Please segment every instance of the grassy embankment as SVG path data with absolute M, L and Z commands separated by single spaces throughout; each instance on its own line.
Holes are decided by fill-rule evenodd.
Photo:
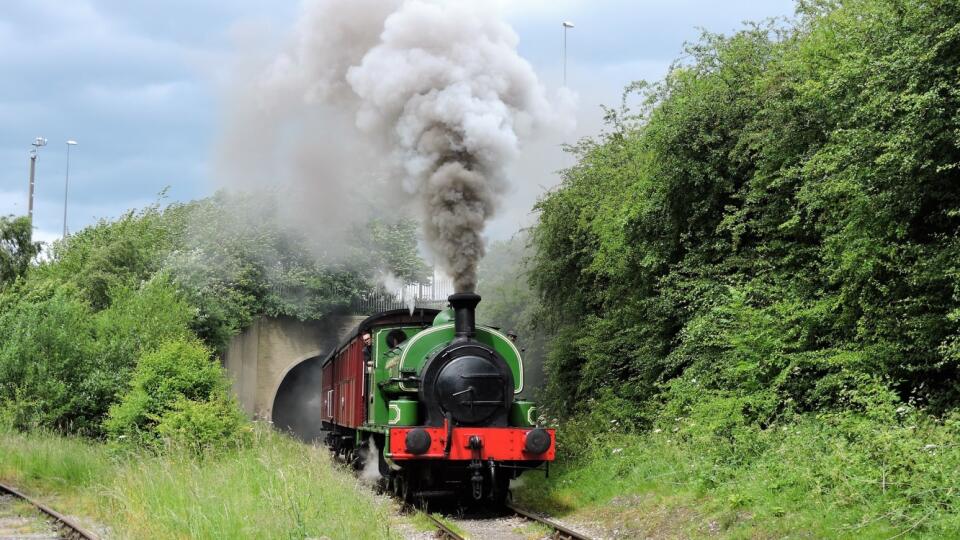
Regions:
M 328 453 L 299 443 L 263 428 L 256 429 L 253 443 L 243 449 L 204 459 L 188 453 L 172 453 L 159 457 L 145 453 L 133 453 L 83 439 L 33 433 L 25 434 L 0 427 L 0 479 L 17 485 L 68 514 L 80 516 L 85 523 L 108 528 L 107 538 L 394 538 L 398 536 L 390 509 L 358 486 L 355 476 L 332 465 Z
M 886 422 L 850 415 L 808 417 L 767 429 L 739 426 L 723 431 L 688 418 L 680 419 L 673 428 L 660 428 L 645 434 L 607 434 L 587 443 L 583 426 L 571 426 L 563 433 L 569 456 L 579 444 L 581 451 L 552 469 L 550 479 L 531 474 L 515 492 L 519 503 L 556 515 L 603 524 L 626 537 L 837 538 L 956 538 L 960 533 L 960 426 L 957 417 L 940 422 L 901 409 L 900 421 Z

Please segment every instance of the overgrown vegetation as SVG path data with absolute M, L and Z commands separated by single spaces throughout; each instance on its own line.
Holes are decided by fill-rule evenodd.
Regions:
M 284 315 L 303 319 L 318 318 L 348 306 L 353 298 L 369 290 L 375 274 L 385 269 L 406 276 L 423 270 L 416 253 L 413 223 L 376 222 L 365 233 L 371 238 L 370 247 L 334 259 L 315 252 L 309 237 L 284 228 L 270 202 L 249 196 L 219 194 L 211 198 L 162 208 L 158 205 L 89 227 L 53 245 L 48 258 L 31 267 L 28 263 L 37 253 L 37 245 L 29 240 L 30 223 L 23 219 L 0 221 L 0 351 L 0 406 L 13 424 L 20 429 L 46 429 L 136 443 L 159 449 L 171 444 L 190 447 L 199 452 L 244 444 L 250 429 L 228 393 L 228 384 L 216 358 L 230 339 L 258 315 Z
M 562 185 L 541 200 L 531 277 L 542 302 L 540 318 L 554 338 L 548 361 L 548 399 L 556 416 L 567 419 L 565 452 L 579 455 L 588 468 L 613 466 L 606 440 L 595 441 L 597 426 L 635 435 L 623 448 L 651 445 L 642 459 L 675 460 L 672 471 L 714 501 L 742 490 L 763 489 L 768 500 L 786 494 L 800 505 L 804 497 L 845 508 L 825 530 L 835 535 L 870 516 L 875 533 L 956 530 L 957 500 L 943 471 L 953 468 L 954 413 L 960 401 L 957 345 L 960 341 L 960 184 L 956 183 L 960 154 L 960 3 L 905 0 L 799 1 L 796 21 L 751 25 L 729 37 L 709 34 L 691 46 L 662 83 L 629 87 L 624 106 L 608 111 L 609 131 L 572 147 L 580 162 L 565 172 Z M 727 508 L 762 509 L 740 501 Z M 823 508 L 807 502 L 810 517 Z
M 921 412 L 902 410 L 898 421 L 884 422 L 850 413 L 800 417 L 768 429 L 723 419 L 722 412 L 705 402 L 704 417 L 679 419 L 642 434 L 608 433 L 599 437 L 595 426 L 582 431 L 565 426 L 564 452 L 576 452 L 578 457 L 552 468 L 549 481 L 538 475 L 527 475 L 522 486 L 514 490 L 519 503 L 557 515 L 573 514 L 581 520 L 618 530 L 622 538 L 689 538 L 725 536 L 736 538 L 954 538 L 960 527 L 960 514 L 956 493 L 960 463 L 957 415 L 939 423 Z
M 110 447 L 84 439 L 64 437 L 37 431 L 30 433 L 12 431 L 0 422 L 0 480 L 21 486 L 31 494 L 42 493 L 46 501 L 65 513 L 83 516 L 83 522 L 91 529 L 107 528 L 105 537 L 128 538 L 236 538 L 277 539 L 336 538 L 387 539 L 399 537 L 395 520 L 385 500 L 377 501 L 367 490 L 357 489 L 355 476 L 335 466 L 326 450 L 305 445 L 258 425 L 246 447 L 213 459 L 175 448 L 162 455 L 137 451 L 114 452 Z
M 575 147 L 580 162 L 565 173 L 563 185 L 540 201 L 541 219 L 536 231 L 536 269 L 530 274 L 542 296 L 543 314 L 560 336 L 550 357 L 554 406 L 565 413 L 580 412 L 607 390 L 635 404 L 635 423 L 650 426 L 666 400 L 684 411 L 686 396 L 739 400 L 749 420 L 763 426 L 793 412 L 866 409 L 896 400 L 944 413 L 958 404 L 957 342 L 960 337 L 960 192 L 955 173 L 960 161 L 960 89 L 955 82 L 960 60 L 960 7 L 956 3 L 885 0 L 800 3 L 800 18 L 794 26 L 757 25 L 729 37 L 710 35 L 688 49 L 688 59 L 676 65 L 663 83 L 644 88 L 642 112 L 610 111 L 610 132 Z
M 212 361 L 209 351 L 199 343 L 184 340 L 166 343 L 154 351 L 142 356 L 133 371 L 129 390 L 116 405 L 112 406 L 104 423 L 107 433 L 119 439 L 128 437 L 144 445 L 156 446 L 162 439 L 173 445 L 186 446 L 199 452 L 205 449 L 215 449 L 243 442 L 244 418 L 234 400 L 228 397 L 229 388 L 218 364 Z

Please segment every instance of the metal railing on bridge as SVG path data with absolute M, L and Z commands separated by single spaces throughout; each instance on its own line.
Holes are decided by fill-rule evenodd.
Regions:
M 351 310 L 354 314 L 367 315 L 395 309 L 411 309 L 421 308 L 442 309 L 447 306 L 447 297 L 454 292 L 452 280 L 435 272 L 433 278 L 425 283 L 411 283 L 392 288 L 382 287 L 369 296 L 356 299 L 352 302 Z

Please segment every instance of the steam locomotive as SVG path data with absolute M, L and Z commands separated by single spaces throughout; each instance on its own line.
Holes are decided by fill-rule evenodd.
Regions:
M 522 356 L 511 339 L 492 327 L 476 326 L 475 309 L 481 298 L 473 293 L 459 293 L 449 296 L 449 310 L 426 309 L 388 311 L 366 318 L 322 363 L 322 424 L 328 432 L 326 442 L 336 454 L 357 465 L 372 468 L 374 458 L 384 486 L 407 501 L 454 497 L 469 500 L 502 503 L 508 495 L 509 482 L 526 470 L 547 468 L 555 455 L 555 431 L 538 426 L 533 402 L 514 398 L 523 390 Z

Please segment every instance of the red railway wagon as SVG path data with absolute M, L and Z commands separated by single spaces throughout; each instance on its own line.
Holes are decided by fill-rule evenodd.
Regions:
M 334 358 L 322 368 L 322 422 L 353 428 L 360 426 L 365 420 L 365 392 L 364 377 L 365 359 L 363 350 L 364 346 L 362 339 L 355 339 L 338 351 Z

